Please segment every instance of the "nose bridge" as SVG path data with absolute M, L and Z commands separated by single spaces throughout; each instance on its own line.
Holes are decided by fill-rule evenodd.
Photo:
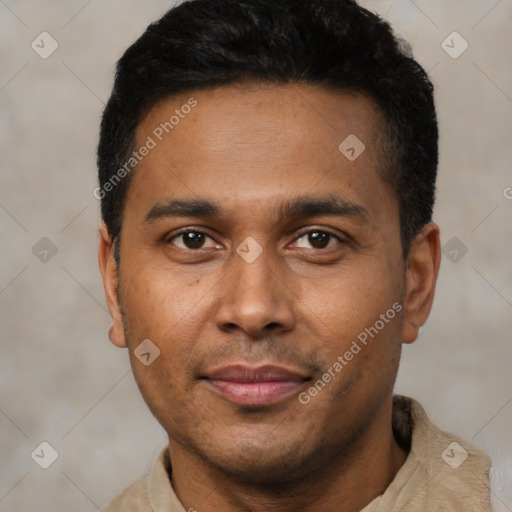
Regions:
M 263 301 L 260 307 L 265 303 L 270 302 L 274 302 L 278 297 L 275 296 L 277 291 L 274 286 L 275 277 L 271 267 L 273 259 L 268 251 L 263 251 L 257 257 L 247 258 L 239 253 L 243 251 L 243 247 L 240 247 L 234 259 L 234 266 L 232 275 L 233 281 L 230 291 L 233 299 L 249 303 L 252 301 Z
M 232 267 L 227 277 L 227 281 L 217 314 L 217 324 L 221 329 L 231 328 L 237 326 L 252 335 L 257 336 L 260 331 L 266 328 L 292 329 L 294 318 L 290 293 L 288 289 L 275 274 L 279 272 L 279 262 L 273 257 L 271 252 L 263 250 L 257 257 L 247 257 L 255 248 L 245 247 L 242 243 L 233 257 Z M 244 248 L 249 250 L 243 253 Z

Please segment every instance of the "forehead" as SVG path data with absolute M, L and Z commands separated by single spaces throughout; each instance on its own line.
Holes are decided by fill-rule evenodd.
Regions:
M 336 189 L 352 202 L 365 202 L 382 207 L 394 207 L 388 196 L 392 195 L 381 178 L 383 136 L 380 113 L 372 101 L 363 95 L 347 91 L 333 91 L 317 86 L 252 84 L 248 83 L 195 91 L 166 98 L 155 105 L 137 128 L 135 148 L 152 147 L 137 165 L 125 204 L 130 204 L 130 209 L 142 204 L 148 206 L 164 196 L 199 198 L 213 197 L 227 207 L 241 201 L 248 207 L 265 204 L 293 195 L 304 195 L 310 192 L 326 195 Z M 379 206 L 376 194 L 385 199 Z
M 292 84 L 284 85 L 244 83 L 193 91 L 166 98 L 157 103 L 139 125 L 136 133 L 138 142 L 143 143 L 146 136 L 152 136 L 158 144 L 173 137 L 177 143 L 192 135 L 194 140 L 187 140 L 189 144 L 195 143 L 198 152 L 193 156 L 222 156 L 223 151 L 231 152 L 235 149 L 243 149 L 244 154 L 249 158 L 262 146 L 276 146 L 293 148 L 295 159 L 299 158 L 294 143 L 303 138 L 305 151 L 313 146 L 328 154 L 337 149 L 344 135 L 358 134 L 370 145 L 381 140 L 381 116 L 373 101 L 365 95 L 351 91 L 342 91 L 304 84 Z M 277 151 L 275 157 L 283 156 L 289 162 L 289 155 Z M 304 151 L 305 156 L 310 157 L 312 152 Z

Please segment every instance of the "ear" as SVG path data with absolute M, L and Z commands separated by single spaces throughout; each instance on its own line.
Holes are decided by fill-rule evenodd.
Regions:
M 106 225 L 103 222 L 99 231 L 100 235 L 98 253 L 98 260 L 103 282 L 104 289 L 107 303 L 112 319 L 112 326 L 109 331 L 109 338 L 112 343 L 118 347 L 122 348 L 126 347 L 126 342 L 125 338 L 121 312 L 118 299 L 118 269 L 112 251 L 111 239 Z
M 426 322 L 431 311 L 440 264 L 441 255 L 439 226 L 431 221 L 420 231 L 412 243 L 407 262 L 405 286 L 403 337 L 403 343 L 412 343 L 417 339 L 420 327 Z

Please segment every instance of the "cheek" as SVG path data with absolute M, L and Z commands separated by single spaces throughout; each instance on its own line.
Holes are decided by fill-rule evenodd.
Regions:
M 146 265 L 145 270 L 130 271 L 130 277 L 121 283 L 123 304 L 127 319 L 131 322 L 135 320 L 138 328 L 145 326 L 153 333 L 161 336 L 175 328 L 179 328 L 186 319 L 199 305 L 207 290 L 197 284 L 197 280 L 193 277 L 185 277 L 174 269 L 153 265 Z
M 303 304 L 303 314 L 319 324 L 324 324 L 328 333 L 330 328 L 333 335 L 343 334 L 342 340 L 357 335 L 361 330 L 374 324 L 380 314 L 384 314 L 400 296 L 397 293 L 389 272 L 380 267 L 373 268 L 361 266 L 360 270 L 352 267 L 349 271 L 340 270 L 336 275 L 328 276 L 320 280 L 305 279 L 301 287 L 301 300 Z
M 364 394 L 379 385 L 386 386 L 394 380 L 394 372 L 399 358 L 400 346 L 401 314 L 400 294 L 396 286 L 395 276 L 383 265 L 362 266 L 358 269 L 353 267 L 350 272 L 338 272 L 338 275 L 324 280 L 304 280 L 301 293 L 303 299 L 300 315 L 308 324 L 307 328 L 312 335 L 312 342 L 319 360 L 323 362 L 323 371 L 331 371 L 335 376 L 329 386 L 329 394 L 332 400 L 336 400 L 340 393 L 344 395 L 348 388 L 357 384 L 358 393 Z
M 132 353 L 143 340 L 148 339 L 158 347 L 160 354 L 154 364 L 154 372 L 144 371 L 138 373 L 142 381 L 167 382 L 170 374 L 175 381 L 186 382 L 184 371 L 189 365 L 194 348 L 204 336 L 204 331 L 208 324 L 212 309 L 211 301 L 215 294 L 215 285 L 220 280 L 214 276 L 197 276 L 190 273 L 178 272 L 167 264 L 159 266 L 147 263 L 144 267 L 141 265 L 129 274 L 131 278 L 121 281 L 121 300 L 128 347 Z M 133 361 L 136 367 L 141 366 L 138 361 Z
M 194 306 L 199 300 L 194 293 L 189 293 L 194 287 L 190 287 L 168 269 L 164 269 L 148 264 L 144 270 L 132 270 L 128 279 L 121 281 L 121 301 L 124 313 L 123 318 L 134 377 L 143 397 L 154 414 L 158 416 L 158 411 L 165 410 L 170 406 L 181 407 L 180 397 L 184 396 L 183 388 L 187 385 L 184 372 L 188 362 L 191 341 L 198 338 L 190 327 L 198 324 L 194 320 Z M 148 366 L 136 357 L 137 348 L 143 340 L 149 340 L 157 347 L 158 355 Z

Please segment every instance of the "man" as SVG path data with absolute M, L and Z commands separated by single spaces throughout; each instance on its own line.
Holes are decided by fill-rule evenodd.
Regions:
M 431 82 L 386 23 L 351 0 L 191 0 L 176 7 L 149 28 L 119 61 L 113 92 L 103 116 L 98 154 L 100 186 L 95 192 L 102 202 L 99 261 L 113 324 L 108 337 L 116 346 L 128 348 L 135 379 L 149 408 L 167 432 L 169 444 L 157 458 L 149 475 L 132 484 L 107 506 L 105 511 L 316 511 L 489 511 L 488 457 L 477 448 L 432 424 L 417 401 L 392 394 L 403 343 L 412 343 L 430 313 L 440 261 L 439 228 L 432 220 L 437 162 L 438 131 Z

